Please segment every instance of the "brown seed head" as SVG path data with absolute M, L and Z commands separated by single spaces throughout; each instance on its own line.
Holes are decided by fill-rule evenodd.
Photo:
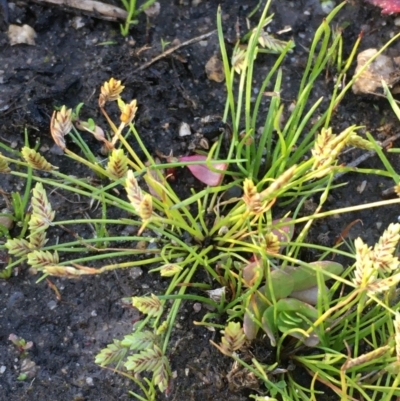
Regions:
M 66 148 L 65 141 L 64 137 L 72 130 L 72 109 L 67 109 L 63 105 L 60 111 L 54 111 L 52 117 L 50 125 L 50 130 L 52 137 L 54 141 L 60 148 L 64 150 Z
M 101 92 L 99 96 L 99 105 L 102 109 L 103 108 L 106 102 L 118 100 L 120 97 L 121 92 L 122 92 L 125 87 L 122 85 L 120 80 L 116 80 L 112 77 L 108 82 L 106 81 L 101 88 Z
M 118 99 L 118 105 L 120 109 L 121 113 L 120 119 L 122 123 L 127 124 L 129 124 L 134 118 L 136 114 L 137 108 L 137 103 L 136 99 L 132 100 L 129 104 L 124 102 L 120 99 Z

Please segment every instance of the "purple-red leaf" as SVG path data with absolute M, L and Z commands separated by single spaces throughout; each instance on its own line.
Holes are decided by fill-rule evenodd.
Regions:
M 224 174 L 215 171 L 211 171 L 209 167 L 205 164 L 193 165 L 188 165 L 186 166 L 196 178 L 207 185 L 212 186 L 217 186 L 221 184 Z M 178 159 L 181 162 L 207 161 L 207 156 L 201 155 L 193 155 L 191 156 L 183 156 Z M 220 163 L 210 160 L 214 169 L 224 171 L 228 168 L 226 163 Z
M 372 4 L 381 8 L 382 10 L 382 14 L 386 14 L 399 13 L 400 11 L 400 0 L 365 0 L 368 2 Z

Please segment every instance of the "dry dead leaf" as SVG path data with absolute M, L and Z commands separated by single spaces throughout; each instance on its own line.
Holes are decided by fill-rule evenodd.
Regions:
M 373 61 L 372 61 L 356 80 L 351 88 L 355 94 L 379 94 L 382 90 L 382 79 L 386 82 L 388 86 L 392 88 L 398 84 L 400 72 L 399 57 L 394 58 L 381 54 Z M 375 56 L 378 51 L 377 49 L 371 48 L 359 53 L 357 57 L 357 66 L 355 72 L 356 75 L 374 55 Z M 392 89 L 392 93 L 398 93 L 398 88 Z
M 223 64 L 221 60 L 215 55 L 213 55 L 208 61 L 206 64 L 205 68 L 208 79 L 219 83 L 223 82 L 225 78 Z

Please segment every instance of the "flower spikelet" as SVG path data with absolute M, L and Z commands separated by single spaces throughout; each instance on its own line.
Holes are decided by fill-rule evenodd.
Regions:
M 34 249 L 40 249 L 47 243 L 48 239 L 47 240 L 45 231 L 34 231 L 29 237 L 29 243 L 31 248 Z
M 8 162 L 5 160 L 4 160 L 3 156 L 0 151 L 0 173 L 8 173 L 12 170 L 9 167 Z
M 160 392 L 165 392 L 168 387 L 168 385 L 170 374 L 170 369 L 168 360 L 166 356 L 162 356 L 159 363 L 155 366 L 153 376 L 154 384 L 158 386 Z
M 374 146 L 369 140 L 365 139 L 353 132 L 349 137 L 347 144 L 347 146 L 353 146 L 361 149 L 370 150 L 374 150 Z
M 147 194 L 145 194 L 142 200 L 139 205 L 138 213 L 140 217 L 144 220 L 149 220 L 152 215 L 153 212 L 152 199 L 151 195 Z
M 33 212 L 31 218 L 29 222 L 29 227 L 32 234 L 37 230 L 40 231 L 46 230 L 55 217 L 55 213 L 52 209 L 51 205 L 48 200 L 46 193 L 41 183 L 37 183 L 33 190 L 33 194 L 31 202 Z
M 45 171 L 51 171 L 56 168 L 50 164 L 46 159 L 35 150 L 25 146 L 25 147 L 22 148 L 21 153 L 24 159 L 32 168 Z
M 106 170 L 112 177 L 118 179 L 123 178 L 126 174 L 128 170 L 128 160 L 122 149 L 114 149 L 110 155 Z
M 385 354 L 390 350 L 390 346 L 383 346 L 365 354 L 363 354 L 355 358 L 349 359 L 342 365 L 341 370 L 344 371 L 356 366 L 358 366 L 371 361 L 379 358 Z
M 51 119 L 50 126 L 50 131 L 53 139 L 57 146 L 59 146 L 63 150 L 66 148 L 65 139 L 64 137 L 72 130 L 72 109 L 67 109 L 64 105 L 59 111 L 54 111 Z
M 400 313 L 398 312 L 396 312 L 395 321 L 394 319 L 395 334 L 396 352 L 396 358 L 398 363 L 400 363 Z
M 130 103 L 126 103 L 121 99 L 119 97 L 118 101 L 118 105 L 120 109 L 121 113 L 120 119 L 122 123 L 127 125 L 127 124 L 131 123 L 134 118 L 136 114 L 137 108 L 137 103 L 136 99 L 132 100 Z
M 144 371 L 153 371 L 159 363 L 162 356 L 162 351 L 157 345 L 153 345 L 151 349 L 142 350 L 141 352 L 128 357 L 125 366 L 127 370 L 133 370 L 137 373 Z
M 104 107 L 106 102 L 114 101 L 120 98 L 121 93 L 125 87 L 122 85 L 120 80 L 116 80 L 112 77 L 108 82 L 106 81 L 101 88 L 101 92 L 99 96 L 99 105 L 102 109 Z
M 138 211 L 141 203 L 144 197 L 141 188 L 140 188 L 132 170 L 128 170 L 126 179 L 125 183 L 125 187 L 129 201 L 136 211 Z
M 29 265 L 35 268 L 45 267 L 44 266 L 57 264 L 59 263 L 59 259 L 57 251 L 53 253 L 46 251 L 40 250 L 36 250 L 30 253 L 29 253 L 27 257 Z
M 219 345 L 211 341 L 211 343 L 215 346 L 224 354 L 228 356 L 232 356 L 233 352 L 238 350 L 244 345 L 245 341 L 245 336 L 243 328 L 241 328 L 240 323 L 230 321 L 228 325 L 223 332 L 223 336 Z
M 338 135 L 334 135 L 331 128 L 326 129 L 324 128 L 322 129 L 315 142 L 314 147 L 312 150 L 312 154 L 315 160 L 313 166 L 314 170 L 319 169 L 324 169 L 332 164 L 336 159 L 343 148 L 348 142 L 349 137 L 354 134 L 354 125 L 346 129 Z
M 161 315 L 163 311 L 163 307 L 159 299 L 153 294 L 152 293 L 151 297 L 132 297 L 132 305 L 136 308 L 141 312 L 149 316 L 154 317 Z
M 316 164 L 318 161 L 318 164 L 323 164 L 326 159 L 328 158 L 329 154 L 326 150 L 328 147 L 329 142 L 336 136 L 332 134 L 332 130 L 333 129 L 330 128 L 326 129 L 322 129 L 319 135 L 318 135 L 314 144 L 314 148 L 312 150 L 312 154 L 316 160 Z
M 395 192 L 397 195 L 398 196 L 400 197 L 400 183 L 398 184 L 397 185 L 393 187 Z
M 67 277 L 72 278 L 87 274 L 96 274 L 96 269 L 92 269 L 93 271 L 91 272 L 79 269 L 71 266 L 53 265 L 46 265 L 40 268 L 43 273 L 48 274 L 54 276 L 63 277 Z
M 297 167 L 298 166 L 294 165 L 291 167 L 282 174 L 265 190 L 261 193 L 261 199 L 263 200 L 274 197 L 277 191 L 281 189 L 285 184 L 289 182 L 294 175 L 295 172 Z
M 271 232 L 265 235 L 266 247 L 265 247 L 267 252 L 271 254 L 279 254 L 280 244 L 278 237 L 278 236 Z
M 373 282 L 376 276 L 371 258 L 371 249 L 363 242 L 361 238 L 357 238 L 354 243 L 356 251 L 355 277 L 354 276 L 353 283 L 361 288 L 365 288 L 368 284 Z
M 262 48 L 267 48 L 270 50 L 275 53 L 279 53 L 283 52 L 283 51 L 288 44 L 289 43 L 278 39 L 277 39 L 263 30 L 259 33 L 258 42 Z M 294 47 L 292 43 L 291 47 Z M 256 30 L 255 28 L 254 33 Z
M 232 57 L 232 65 L 235 71 L 235 72 L 239 74 L 247 68 L 246 53 L 246 51 L 242 49 L 238 48 L 237 49 L 236 48 Z
M 400 238 L 400 224 L 396 223 L 397 224 L 391 223 L 380 238 L 378 243 L 374 247 L 372 254 L 372 260 L 376 269 L 381 269 L 387 272 L 391 272 L 395 270 L 399 267 L 399 261 L 397 257 L 393 256 L 393 254 L 399 242 Z
M 162 266 L 161 265 L 160 271 L 160 275 L 164 277 L 170 277 L 174 276 L 182 271 L 182 267 L 180 265 L 171 263 L 169 263 Z
M 249 212 L 257 213 L 261 208 L 261 198 L 254 183 L 249 179 L 245 179 L 243 185 L 243 190 L 244 192 L 243 199 L 246 205 Z
M 28 241 L 24 239 L 20 239 L 16 238 L 14 239 L 8 239 L 6 243 L 5 242 L 5 246 L 8 250 L 10 254 L 18 256 L 18 257 L 23 256 L 31 252 L 30 245 Z
M 367 289 L 368 293 L 371 294 L 377 294 L 388 291 L 392 288 L 397 285 L 400 280 L 400 274 L 396 274 L 391 276 L 390 277 L 379 280 L 372 281 L 372 282 L 368 284 Z

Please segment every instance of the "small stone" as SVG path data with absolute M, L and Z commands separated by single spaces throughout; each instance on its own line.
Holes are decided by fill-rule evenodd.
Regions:
M 201 311 L 202 307 L 201 303 L 197 302 L 193 304 L 193 310 L 197 313 Z
M 97 315 L 96 309 L 95 311 L 94 309 L 91 313 L 92 318 L 93 317 L 96 317 Z
M 191 130 L 189 124 L 185 122 L 182 122 L 179 128 L 179 135 L 180 137 L 189 136 L 191 135 Z
M 93 378 L 91 377 L 87 377 L 86 380 L 86 384 L 89 386 L 94 386 Z
M 13 223 L 12 214 L 8 209 L 4 209 L 0 211 L 0 226 L 2 226 L 9 230 L 13 227 Z
M 3 374 L 6 370 L 6 366 L 5 365 L 1 365 L 3 366 L 0 366 L 0 374 Z
M 18 44 L 22 44 L 35 45 L 35 41 L 36 33 L 33 28 L 26 24 L 21 26 L 10 24 L 8 30 L 7 34 L 10 42 L 10 45 L 13 46 Z
M 129 272 L 130 277 L 135 280 L 141 276 L 142 276 L 143 272 L 143 270 L 139 267 L 132 267 Z
M 334 1 L 330 0 L 325 0 L 320 3 L 322 11 L 326 14 L 328 14 L 334 9 L 336 5 Z
M 77 16 L 72 19 L 71 24 L 74 29 L 78 30 L 85 26 L 85 21 L 81 16 Z
M 54 310 L 57 306 L 57 302 L 53 300 L 51 302 L 50 300 L 47 304 L 47 305 L 50 310 Z

